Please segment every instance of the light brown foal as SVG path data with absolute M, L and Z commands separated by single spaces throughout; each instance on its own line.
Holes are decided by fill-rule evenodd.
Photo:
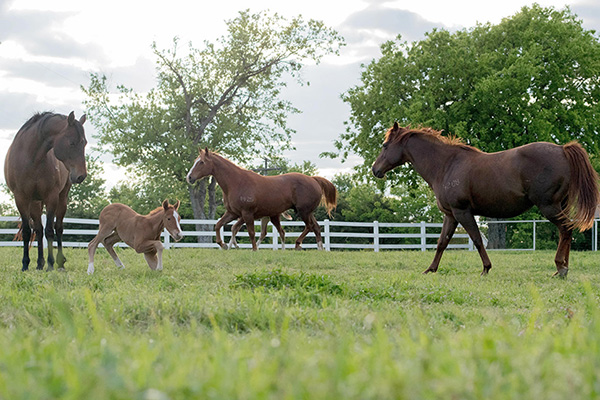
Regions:
M 146 215 L 140 215 L 126 205 L 118 203 L 110 204 L 102 210 L 99 219 L 100 223 L 98 235 L 88 244 L 89 263 L 87 274 L 94 274 L 94 257 L 97 246 L 102 243 L 113 259 L 118 268 L 125 268 L 113 248 L 114 244 L 122 240 L 138 253 L 143 253 L 150 270 L 163 270 L 162 253 L 164 247 L 160 239 L 162 233 L 165 228 L 176 241 L 182 240 L 183 236 L 180 224 L 180 217 L 177 211 L 181 202 L 177 201 L 176 205 L 170 205 L 166 199 L 161 206 Z

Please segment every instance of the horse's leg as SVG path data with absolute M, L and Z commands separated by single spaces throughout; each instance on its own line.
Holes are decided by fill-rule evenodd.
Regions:
M 305 224 L 305 228 L 298 238 L 296 239 L 295 246 L 295 250 L 302 250 L 301 244 L 309 232 L 313 231 L 312 224 L 311 214 L 309 213 L 303 212 L 302 210 L 298 210 L 299 215 Z
M 159 261 L 157 255 L 157 250 L 153 249 L 149 251 L 144 253 L 144 256 L 146 261 L 148 265 L 151 270 L 157 270 L 159 263 Z
M 144 256 L 148 265 L 151 270 L 163 270 L 162 254 L 164 247 L 160 240 L 150 240 L 142 243 L 136 250 L 136 251 L 144 253 Z
M 267 235 L 267 226 L 269 221 L 269 217 L 263 217 L 261 220 L 261 233 L 259 238 L 257 242 L 257 246 L 261 246 L 260 245 Z
M 216 243 L 223 249 L 227 251 L 228 247 L 222 240 L 220 230 L 224 225 L 228 223 L 237 218 L 239 217 L 229 211 L 226 211 L 226 212 L 216 224 L 215 226 L 216 234 Z
M 443 222 L 442 230 L 437 244 L 436 253 L 433 260 L 431 264 L 423 273 L 424 274 L 431 272 L 437 272 L 443 253 L 447 247 L 454 233 L 458 223 L 454 217 L 450 215 L 445 215 Z
M 567 227 L 559 216 L 561 215 L 560 207 L 551 205 L 547 206 L 541 205 L 539 208 L 541 213 L 550 221 L 557 226 L 559 233 L 559 240 L 555 257 L 555 262 L 557 270 L 553 275 L 565 278 L 567 277 L 568 271 L 569 256 L 570 252 L 572 237 L 572 230 Z
M 31 237 L 32 232 L 30 224 L 30 219 L 28 215 L 21 213 L 21 225 L 23 244 L 22 270 L 23 271 L 27 271 L 30 263 L 29 248 Z
M 321 234 L 320 227 L 316 218 L 313 213 L 311 215 L 312 229 L 315 234 L 317 243 L 318 250 L 324 250 L 324 248 Z
M 36 235 L 38 250 L 37 270 L 43 270 L 45 263 L 43 251 L 44 247 L 43 242 L 44 233 L 44 229 L 42 225 L 41 217 L 42 213 L 42 207 L 43 207 L 41 202 L 36 202 L 31 204 L 30 208 L 30 212 L 31 218 L 33 222 L 33 229 Z
M 279 215 L 274 216 L 270 217 L 270 220 L 277 230 L 281 239 L 282 250 L 285 250 L 285 232 L 282 227 L 280 222 Z
M 469 210 L 455 210 L 453 212 L 454 217 L 466 230 L 478 251 L 483 264 L 483 270 L 481 275 L 486 275 L 492 267 L 491 262 L 484 247 L 480 232 L 473 215 Z
M 117 267 L 121 269 L 126 268 L 122 262 L 116 253 L 113 247 L 117 242 L 122 241 L 116 230 L 103 240 L 103 244 L 108 252 L 111 256 Z
M 57 254 L 56 261 L 58 270 L 65 270 L 64 266 L 66 259 L 63 253 L 63 236 L 64 226 L 63 221 L 66 213 L 67 207 L 67 197 L 69 189 L 67 189 L 59 194 L 59 198 L 56 211 L 56 217 L 55 228 L 57 244 Z M 70 185 L 67 186 L 70 188 Z
M 246 224 L 248 235 L 249 233 L 250 240 L 252 244 L 252 249 L 253 251 L 257 251 L 257 246 L 255 236 L 254 219 L 254 215 L 250 213 L 244 212 L 243 214 L 242 212 L 242 217 Z
M 559 227 L 559 241 L 555 258 L 555 262 L 557 270 L 552 276 L 558 276 L 562 278 L 566 278 L 568 273 L 569 257 L 572 239 L 572 229 L 570 229 L 561 224 Z
M 101 225 L 100 225 L 98 233 L 88 244 L 88 267 L 87 274 L 94 274 L 94 261 L 95 253 L 99 244 L 105 241 L 107 237 L 111 235 L 111 232 L 112 231 Z
M 228 246 L 229 249 L 234 248 L 238 249 L 239 247 L 236 238 L 237 233 L 240 231 L 241 227 L 244 223 L 242 219 L 240 217 L 232 227 L 231 230 L 231 239 Z
M 48 262 L 47 271 L 50 271 L 54 269 L 54 264 L 55 260 L 54 255 L 54 241 L 55 233 L 54 229 L 55 213 L 55 205 L 46 204 L 46 225 L 44 230 L 46 237 L 48 249 L 48 254 L 47 258 Z

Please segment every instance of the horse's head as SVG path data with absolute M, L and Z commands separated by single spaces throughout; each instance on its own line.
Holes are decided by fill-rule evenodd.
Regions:
M 206 148 L 200 150 L 199 155 L 194 162 L 186 177 L 186 179 L 189 184 L 192 184 L 196 181 L 205 177 L 213 174 L 213 166 L 212 157 L 208 149 Z
M 71 183 L 81 183 L 87 175 L 85 156 L 85 147 L 87 143 L 83 127 L 86 118 L 85 114 L 80 117 L 79 121 L 75 120 L 74 112 L 71 112 L 68 117 L 66 126 L 58 134 L 53 146 L 55 156 L 65 165 L 69 172 Z
M 372 167 L 373 174 L 378 178 L 383 178 L 386 172 L 399 165 L 403 164 L 407 161 L 403 149 L 403 145 L 400 140 L 400 136 L 405 130 L 405 128 L 400 127 L 396 121 L 391 129 L 388 130 L 382 149 Z
M 181 218 L 177 211 L 180 204 L 179 199 L 174 205 L 170 205 L 167 198 L 162 204 L 164 210 L 164 214 L 163 219 L 164 226 L 172 237 L 177 241 L 181 240 L 183 237 L 183 235 L 180 223 Z

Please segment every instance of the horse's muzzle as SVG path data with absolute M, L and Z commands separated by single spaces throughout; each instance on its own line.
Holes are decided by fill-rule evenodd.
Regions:
M 81 174 L 83 175 L 73 176 L 75 175 L 70 175 L 70 179 L 72 183 L 78 184 L 82 182 L 83 182 L 87 175 L 88 174 Z
M 378 178 L 383 178 L 385 174 L 385 173 L 378 169 L 373 168 L 372 171 L 373 175 Z

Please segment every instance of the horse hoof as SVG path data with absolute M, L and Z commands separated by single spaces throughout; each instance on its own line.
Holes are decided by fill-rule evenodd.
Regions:
M 428 269 L 425 270 L 421 273 L 423 274 L 434 273 L 438 271 L 433 269 L 428 268 Z
M 564 268 L 562 269 L 557 271 L 551 276 L 553 277 L 557 277 L 562 279 L 566 279 L 567 277 L 568 272 L 568 268 Z

